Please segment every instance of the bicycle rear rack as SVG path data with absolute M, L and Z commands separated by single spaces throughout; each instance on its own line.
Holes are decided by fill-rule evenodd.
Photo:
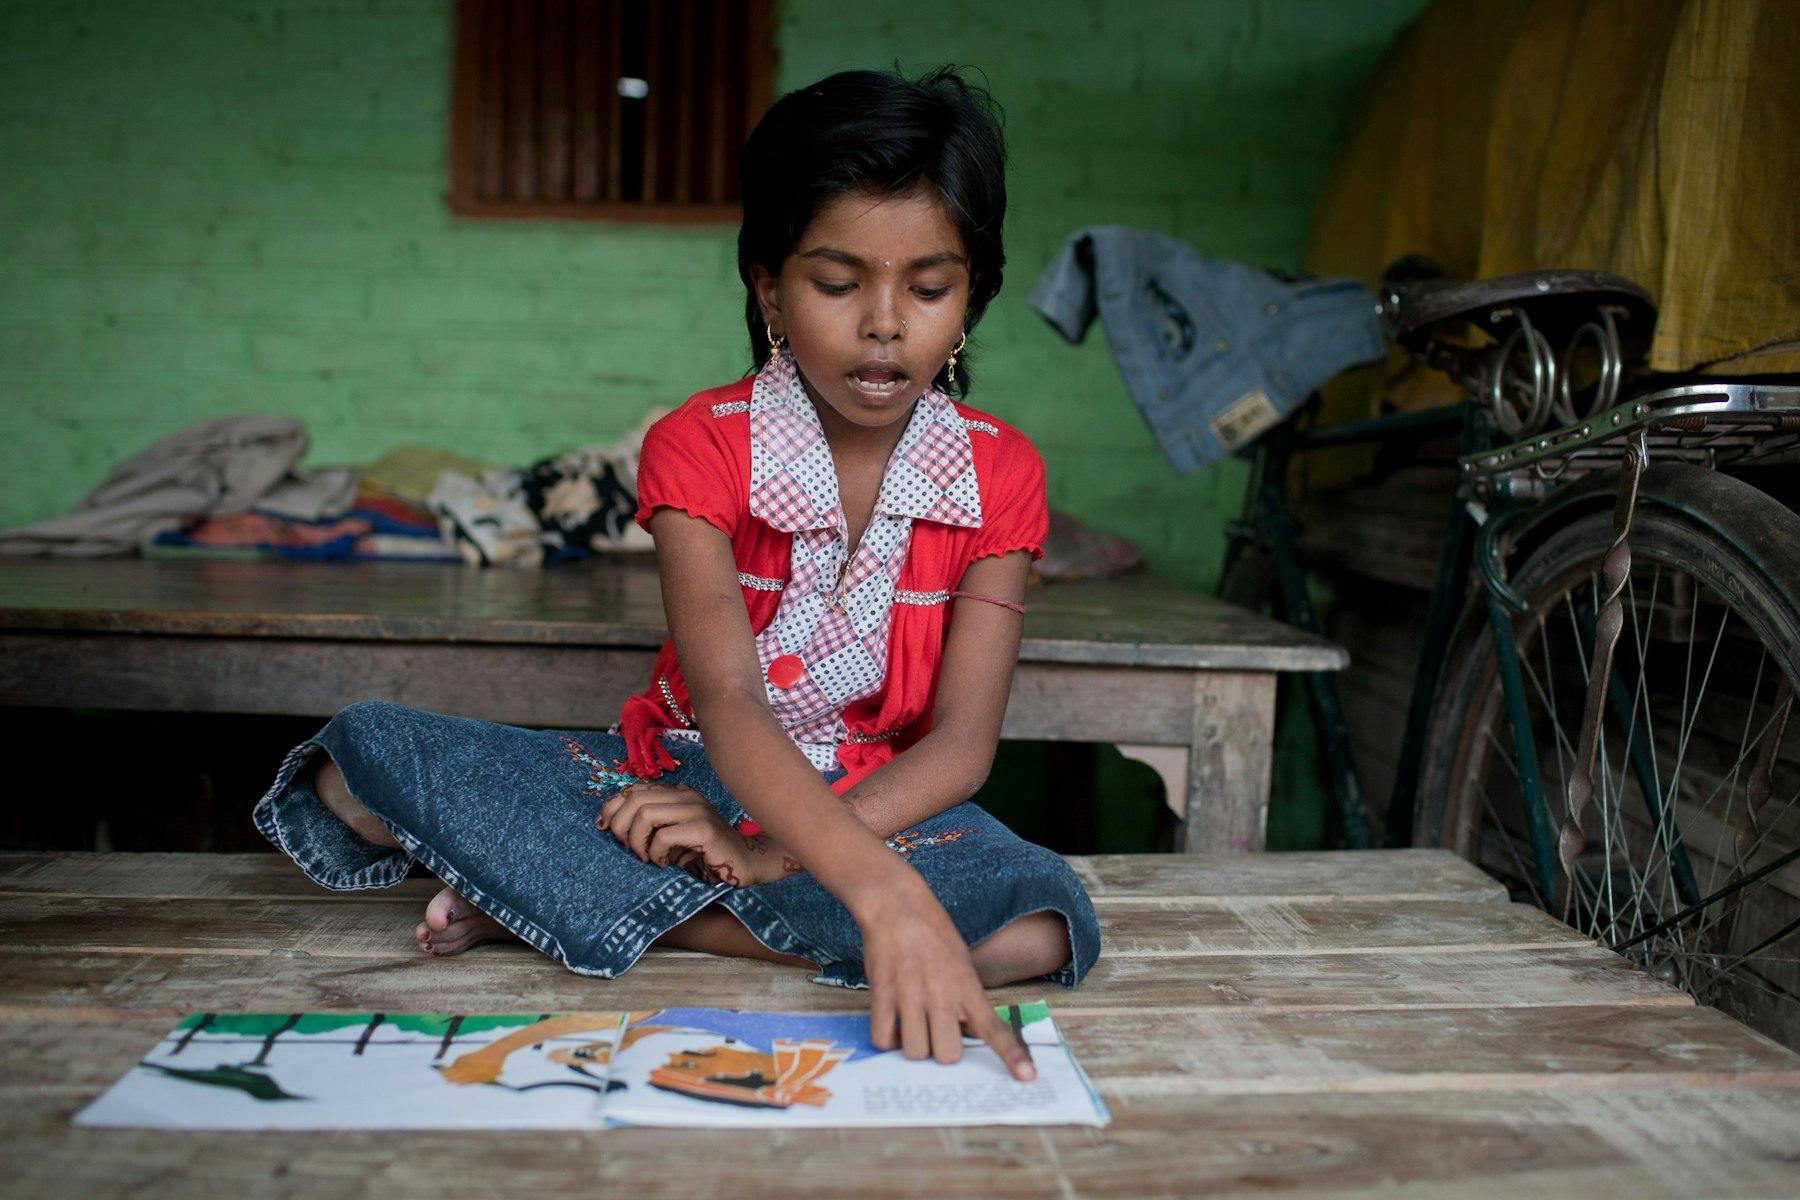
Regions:
M 1643 429 L 1652 461 L 1684 461 L 1711 468 L 1771 459 L 1800 445 L 1800 386 L 1742 383 L 1686 385 L 1636 397 L 1569 425 L 1459 459 L 1458 488 L 1477 498 L 1533 500 L 1546 496 L 1551 488 L 1594 471 L 1619 468 L 1629 451 L 1630 435 Z

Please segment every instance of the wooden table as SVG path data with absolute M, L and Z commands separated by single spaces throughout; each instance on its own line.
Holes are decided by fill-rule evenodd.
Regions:
M 406 564 L 290 564 L 139 560 L 70 561 L 12 560 L 0 565 L 0 704 L 327 716 L 356 698 L 381 697 L 428 709 L 524 725 L 591 729 L 611 724 L 626 696 L 643 688 L 666 629 L 655 568 L 639 555 L 527 572 Z M 1341 669 L 1348 657 L 1330 642 L 1153 576 L 1034 587 L 1004 732 L 1007 737 L 1112 743 L 1159 770 L 1189 851 L 1261 850 L 1268 799 L 1277 672 Z
M 1794 1195 L 1800 1138 L 1800 1057 L 1657 982 L 1533 908 L 1507 903 L 1499 887 L 1445 851 L 1414 850 L 1357 854 L 1097 857 L 1071 860 L 1092 891 L 1107 939 L 1102 960 L 1079 990 L 1019 985 L 994 992 L 997 1004 L 1044 997 L 1113 1113 L 1111 1127 L 759 1132 L 189 1134 L 73 1128 L 68 1117 L 115 1080 L 186 1011 L 547 1011 L 684 1004 L 854 1012 L 867 995 L 811 985 L 802 970 L 655 949 L 618 981 L 583 980 L 521 946 L 488 946 L 451 961 L 420 956 L 409 935 L 431 885 L 424 879 L 378 894 L 324 894 L 278 856 L 0 855 L 0 1156 L 9 1197 L 289 1196 L 397 1200 L 472 1195 L 560 1197 L 1057 1197 L 1172 1196 L 1665 1197 Z

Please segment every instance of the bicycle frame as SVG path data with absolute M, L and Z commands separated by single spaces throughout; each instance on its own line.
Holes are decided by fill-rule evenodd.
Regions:
M 1318 430 L 1296 430 L 1285 425 L 1269 432 L 1257 445 L 1243 519 L 1229 525 L 1223 581 L 1246 544 L 1261 545 L 1275 564 L 1277 615 L 1297 627 L 1316 634 L 1323 634 L 1306 589 L 1294 536 L 1297 525 L 1287 498 L 1292 455 L 1330 447 L 1378 442 L 1398 435 L 1460 426 L 1464 454 L 1487 446 L 1485 422 L 1476 406 L 1460 404 L 1336 425 Z M 1418 768 L 1439 670 L 1457 619 L 1470 560 L 1470 520 L 1460 500 L 1452 500 L 1446 522 L 1446 532 L 1429 610 L 1420 668 L 1412 688 L 1394 793 L 1390 805 L 1386 845 L 1410 845 Z M 1352 850 L 1372 847 L 1372 837 L 1334 674 L 1313 671 L 1304 675 L 1313 717 L 1326 758 L 1335 807 L 1345 842 Z

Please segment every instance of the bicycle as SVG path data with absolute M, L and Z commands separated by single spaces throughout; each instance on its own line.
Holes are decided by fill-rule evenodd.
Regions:
M 1502 879 L 1516 898 L 1534 903 L 1661 976 L 1788 1042 L 1800 1046 L 1800 968 L 1790 953 L 1800 929 L 1800 723 L 1790 720 L 1800 679 L 1800 535 L 1791 465 L 1800 459 L 1800 387 L 1786 381 L 1653 378 L 1637 368 L 1656 315 L 1649 297 L 1629 281 L 1595 272 L 1556 271 L 1472 283 L 1410 282 L 1383 289 L 1383 319 L 1398 345 L 1459 381 L 1466 399 L 1457 405 L 1317 429 L 1278 427 L 1257 446 L 1242 519 L 1231 524 L 1220 593 L 1318 631 L 1297 551 L 1287 483 L 1295 454 L 1426 430 L 1460 429 L 1461 448 L 1389 812 L 1388 843 L 1447 846 Z M 1372 841 L 1333 678 L 1320 673 L 1306 681 L 1344 841 L 1354 848 Z

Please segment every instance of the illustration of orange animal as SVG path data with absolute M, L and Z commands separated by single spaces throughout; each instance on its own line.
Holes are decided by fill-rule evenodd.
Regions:
M 703 1100 L 755 1107 L 786 1108 L 796 1104 L 821 1108 L 830 1098 L 832 1092 L 816 1083 L 852 1052 L 827 1040 L 776 1039 L 772 1044 L 773 1054 L 728 1047 L 670 1053 L 668 1064 L 649 1073 L 648 1080 L 655 1087 Z
M 464 1054 L 439 1069 L 446 1082 L 457 1084 L 496 1083 L 501 1077 L 507 1058 L 515 1051 L 553 1039 L 588 1032 L 610 1032 L 619 1026 L 619 1013 L 576 1014 L 554 1017 L 525 1026 L 490 1044 Z M 544 1057 L 582 1074 L 594 1074 L 587 1068 L 607 1065 L 613 1052 L 612 1043 L 605 1041 L 597 1041 L 553 1049 Z M 623 1049 L 649 1034 L 671 1031 L 673 1026 L 647 1026 L 626 1031 L 618 1048 Z M 628 1021 L 648 1019 L 655 1010 L 629 1013 Z

